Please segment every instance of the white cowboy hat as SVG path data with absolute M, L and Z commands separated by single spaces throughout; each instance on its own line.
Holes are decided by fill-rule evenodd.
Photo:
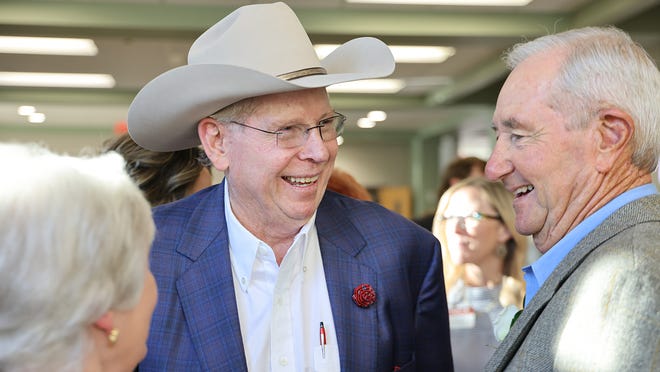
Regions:
M 246 98 L 310 88 L 324 87 L 342 82 L 386 76 L 393 72 L 395 64 L 389 48 L 380 40 L 368 37 L 354 39 L 337 48 L 323 60 L 319 60 L 303 27 L 293 11 L 283 2 L 269 4 L 249 5 L 238 8 L 206 31 L 192 44 L 188 56 L 188 64 L 165 72 L 145 85 L 135 97 L 128 111 L 128 130 L 131 137 L 141 146 L 154 151 L 173 151 L 196 146 L 200 143 L 197 133 L 197 124 L 199 120 L 233 103 Z

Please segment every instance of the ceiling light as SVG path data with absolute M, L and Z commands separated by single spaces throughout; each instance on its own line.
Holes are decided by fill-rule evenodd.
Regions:
M 397 79 L 368 79 L 364 80 L 360 80 L 332 85 L 327 88 L 327 92 L 338 93 L 396 93 L 404 87 L 404 81 Z
M 469 6 L 524 6 L 530 3 L 533 0 L 346 0 L 347 3 L 358 3 L 381 4 L 395 4 L 418 5 L 446 5 Z
M 41 113 L 35 113 L 37 112 L 30 114 L 28 117 L 28 121 L 31 123 L 43 123 L 45 120 L 45 114 Z
M 0 53 L 29 54 L 64 55 L 91 56 L 97 55 L 98 49 L 93 40 L 89 39 L 61 38 L 35 37 L 0 36 Z
M 372 121 L 377 122 L 383 121 L 387 118 L 387 114 L 383 111 L 371 111 L 367 114 L 367 118 Z
M 344 139 L 343 136 L 338 136 L 336 139 L 338 146 L 340 146 L 344 143 Z
M 418 46 L 396 45 L 389 46 L 389 47 L 397 63 L 441 63 L 455 54 L 455 48 L 443 46 Z M 335 49 L 340 45 L 334 44 L 319 44 L 314 46 L 317 55 L 322 59 Z
M 106 88 L 112 88 L 115 84 L 115 80 L 111 75 L 105 74 L 90 74 L 68 73 L 43 73 L 21 72 L 0 72 L 0 86 L 24 86 L 47 87 Z
M 17 113 L 22 116 L 27 116 L 36 112 L 36 108 L 34 106 L 22 105 L 23 106 L 19 106 L 17 110 Z
M 366 128 L 364 129 L 372 128 L 376 126 L 376 122 L 372 121 L 367 118 L 359 118 L 357 122 L 357 126 L 361 128 Z

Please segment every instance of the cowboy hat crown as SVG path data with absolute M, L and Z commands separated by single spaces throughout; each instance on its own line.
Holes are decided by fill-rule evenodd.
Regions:
M 154 151 L 173 151 L 196 146 L 200 143 L 196 129 L 199 120 L 231 104 L 246 98 L 311 88 L 326 87 L 333 84 L 361 79 L 388 76 L 394 69 L 394 60 L 388 47 L 378 39 L 368 37 L 354 39 L 342 45 L 321 61 L 317 56 L 312 44 L 302 25 L 294 13 L 286 4 L 279 2 L 271 4 L 259 4 L 243 6 L 228 15 L 203 33 L 191 46 L 188 56 L 188 64 L 165 72 L 146 84 L 135 97 L 128 111 L 128 131 L 132 138 L 141 146 Z

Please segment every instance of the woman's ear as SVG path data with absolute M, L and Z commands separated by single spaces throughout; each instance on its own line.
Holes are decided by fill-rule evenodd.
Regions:
M 226 127 L 217 122 L 214 118 L 206 117 L 199 121 L 198 126 L 198 135 L 207 156 L 214 166 L 217 169 L 224 172 L 227 168 L 229 164 L 227 153 L 227 146 L 228 144 L 225 137 L 226 131 Z
M 610 170 L 616 162 L 624 158 L 630 158 L 630 156 L 625 156 L 625 152 L 629 147 L 628 145 L 632 138 L 634 133 L 634 121 L 630 115 L 621 110 L 613 108 L 602 110 L 599 114 L 596 132 L 597 147 L 596 162 L 597 170 L 601 172 L 606 172 Z
M 112 313 L 108 311 L 108 312 L 104 313 L 100 318 L 93 323 L 95 327 L 101 330 L 106 334 L 110 332 L 114 327 L 114 322 Z
M 500 225 L 497 233 L 498 235 L 498 242 L 502 243 L 506 243 L 508 241 L 512 238 L 512 234 L 511 233 L 503 222 L 498 225 Z

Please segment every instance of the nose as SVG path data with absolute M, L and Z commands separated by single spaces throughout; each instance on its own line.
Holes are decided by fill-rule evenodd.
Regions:
M 312 128 L 307 133 L 307 137 L 299 153 L 299 156 L 304 159 L 311 159 L 317 162 L 324 162 L 329 160 L 331 152 L 330 150 L 337 147 L 336 141 L 324 141 L 321 136 L 320 127 L 318 128 Z
M 485 175 L 489 180 L 494 181 L 500 180 L 513 171 L 513 167 L 509 159 L 503 144 L 498 139 L 495 143 L 494 148 L 486 164 L 485 171 Z
M 454 232 L 458 234 L 462 234 L 466 231 L 465 222 L 465 218 L 463 217 L 456 217 L 456 221 L 454 225 Z

